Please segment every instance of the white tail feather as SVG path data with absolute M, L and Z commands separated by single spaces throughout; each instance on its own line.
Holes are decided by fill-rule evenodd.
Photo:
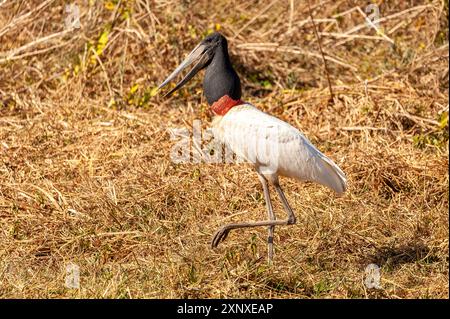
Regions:
M 346 191 L 347 185 L 347 181 L 344 172 L 331 160 L 324 155 L 320 154 L 323 155 L 319 157 L 320 161 L 317 166 L 317 171 L 316 178 L 319 183 L 323 185 L 328 187 L 336 192 L 337 194 L 342 195 Z

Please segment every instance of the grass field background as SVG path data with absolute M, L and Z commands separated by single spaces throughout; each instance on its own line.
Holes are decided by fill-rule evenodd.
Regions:
M 448 298 L 448 200 L 449 196 L 448 161 L 448 1 L 311 1 L 311 12 L 321 40 L 335 97 L 330 100 L 325 68 L 306 1 L 168 1 L 124 0 L 120 1 L 0 0 L 0 297 L 5 298 L 326 298 Z M 211 237 L 221 225 L 234 221 L 260 220 L 266 217 L 264 198 L 255 172 L 247 165 L 225 164 L 174 164 L 169 155 L 176 141 L 170 139 L 168 128 L 187 128 L 192 131 L 193 120 L 200 120 L 206 130 L 212 118 L 201 90 L 201 74 L 168 100 L 157 94 L 156 87 L 206 34 L 219 30 L 227 37 L 232 61 L 241 78 L 244 100 L 300 129 L 319 148 L 346 172 L 349 186 L 346 194 L 339 198 L 322 186 L 285 179 L 280 180 L 297 216 L 297 225 L 275 228 L 275 263 L 269 267 L 266 258 L 266 228 L 233 231 L 215 251 L 210 248 Z M 366 266 L 373 262 L 381 268 L 381 289 L 368 289 L 364 284 Z M 67 266 L 73 263 L 80 268 L 80 288 L 66 288 Z M 378 32 L 365 21 L 364 13 L 373 18 L 373 3 L 380 9 Z M 69 28 L 75 13 L 79 12 L 79 28 Z M 284 216 L 280 202 L 274 201 L 277 217 Z

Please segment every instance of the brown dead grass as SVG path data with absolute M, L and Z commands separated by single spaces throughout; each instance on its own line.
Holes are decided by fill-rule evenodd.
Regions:
M 323 64 L 305 1 L 200 1 L 190 2 L 134 0 L 109 7 L 106 1 L 72 1 L 80 6 L 82 29 L 64 31 L 65 1 L 6 1 L 0 3 L 0 296 L 22 298 L 171 298 L 175 297 L 198 298 L 227 297 L 264 298 L 448 298 L 448 123 L 448 1 L 377 1 L 381 10 L 383 34 L 396 43 L 395 47 L 371 28 L 362 27 L 351 33 L 346 32 L 365 23 L 361 13 L 354 9 L 361 1 L 322 1 L 311 8 L 321 36 L 336 97 L 328 106 L 328 90 Z M 201 75 L 168 101 L 152 94 L 155 87 L 207 32 L 218 28 L 228 37 L 233 60 L 243 82 L 245 100 L 301 129 L 316 145 L 340 165 L 348 176 L 349 188 L 345 196 L 337 198 L 328 190 L 315 184 L 281 180 L 298 218 L 297 226 L 276 228 L 274 266 L 266 266 L 266 229 L 235 231 L 216 251 L 209 248 L 210 239 L 219 226 L 230 221 L 257 220 L 266 215 L 261 188 L 253 170 L 245 165 L 172 164 L 169 155 L 173 145 L 166 128 L 191 126 L 195 119 L 201 119 L 205 128 L 211 117 L 201 95 Z M 366 289 L 363 283 L 365 267 L 372 262 L 381 266 L 381 290 Z M 65 288 L 66 264 L 76 263 L 81 269 L 81 289 Z M 109 35 L 104 49 L 99 42 L 102 33 Z M 277 202 L 275 211 L 281 216 L 281 206 Z

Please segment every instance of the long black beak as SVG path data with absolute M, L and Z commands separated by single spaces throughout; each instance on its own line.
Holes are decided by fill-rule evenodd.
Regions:
M 206 45 L 202 43 L 196 46 L 184 61 L 164 80 L 164 82 L 159 85 L 158 90 L 165 86 L 172 80 L 184 69 L 195 62 L 194 66 L 184 78 L 172 89 L 164 95 L 164 97 L 168 96 L 180 88 L 199 72 L 209 61 L 209 56 L 208 49 Z

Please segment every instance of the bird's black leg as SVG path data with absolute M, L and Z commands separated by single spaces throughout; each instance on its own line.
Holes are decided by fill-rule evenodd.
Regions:
M 265 177 L 259 173 L 258 172 L 258 176 L 263 187 L 264 196 L 265 196 L 266 207 L 268 214 L 268 218 L 272 221 L 276 220 L 270 196 L 269 189 L 267 181 Z M 272 265 L 273 257 L 273 253 L 274 249 L 273 248 L 274 232 L 275 226 L 269 226 L 268 229 L 268 237 L 267 241 L 268 245 L 268 263 Z

